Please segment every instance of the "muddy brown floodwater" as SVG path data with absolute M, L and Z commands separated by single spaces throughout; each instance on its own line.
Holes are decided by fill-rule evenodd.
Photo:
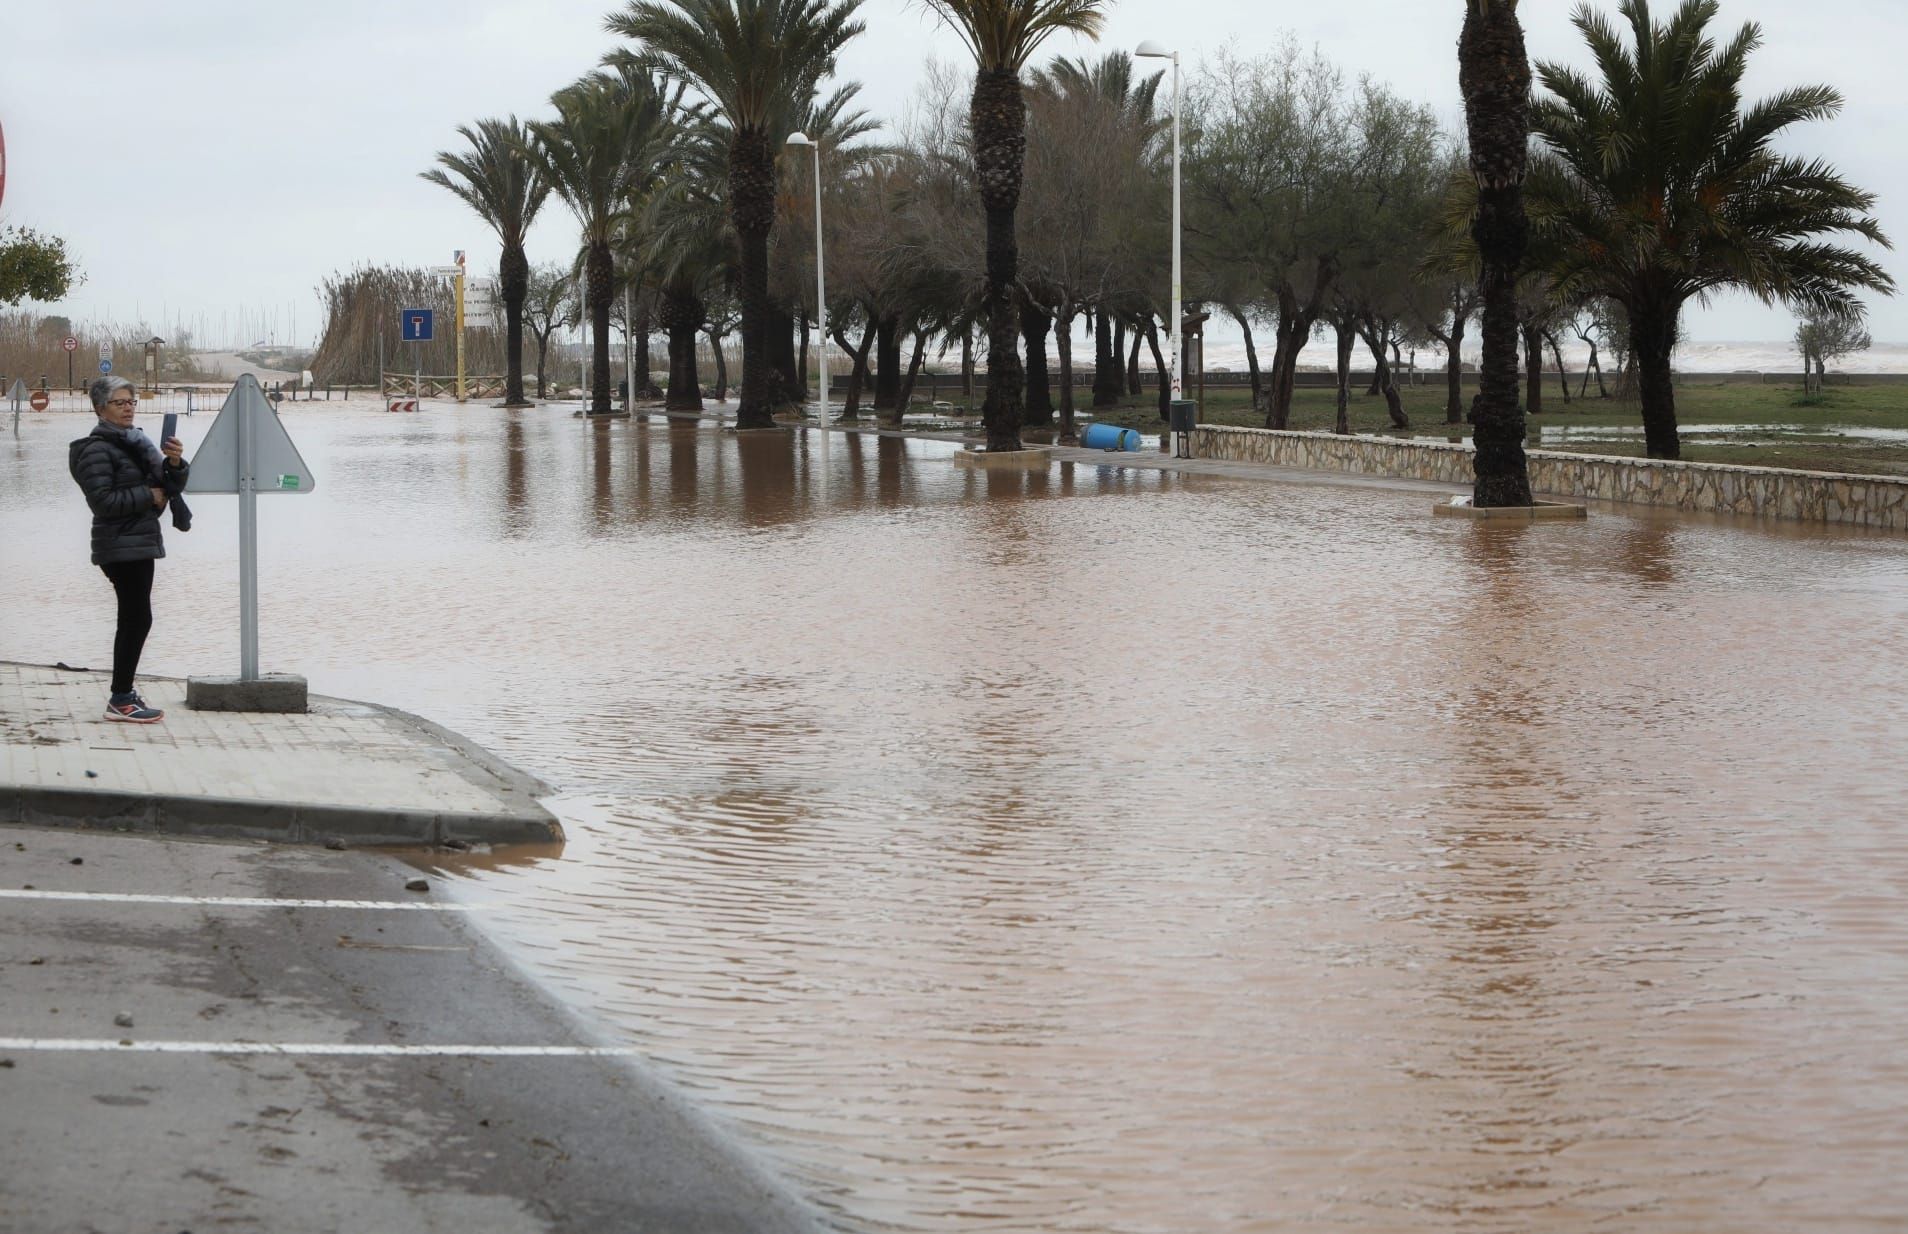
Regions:
M 1604 510 L 1586 524 L 1500 528 L 1429 519 L 1426 495 L 1060 467 L 1040 477 L 960 471 L 944 443 L 808 434 L 739 438 L 689 424 L 578 424 L 563 410 L 382 412 L 288 407 L 318 491 L 261 502 L 263 666 L 307 672 L 315 690 L 397 704 L 463 731 L 556 784 L 573 840 L 559 855 L 470 862 L 460 894 L 501 904 L 488 918 L 528 966 L 742 1132 L 850 1231 L 1898 1231 L 1908 1220 L 1908 839 L 1908 537 Z M 106 662 L 111 618 L 62 446 L 84 426 L 41 415 L 0 446 L 6 658 Z M 237 657 L 233 499 L 211 497 L 161 568 L 151 672 L 228 671 Z

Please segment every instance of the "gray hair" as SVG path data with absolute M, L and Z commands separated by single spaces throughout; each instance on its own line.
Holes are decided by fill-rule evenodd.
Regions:
M 89 398 L 96 413 L 102 412 L 114 392 L 120 389 L 134 389 L 133 383 L 122 376 L 100 376 L 91 382 L 88 389 Z

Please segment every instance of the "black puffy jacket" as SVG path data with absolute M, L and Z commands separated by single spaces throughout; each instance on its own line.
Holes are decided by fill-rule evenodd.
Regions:
M 89 436 L 71 442 L 69 448 L 69 470 L 84 494 L 94 516 L 91 537 L 91 561 L 96 565 L 162 558 L 165 554 L 159 511 L 153 507 L 151 488 L 161 486 L 174 493 L 184 489 L 189 468 L 182 462 L 178 468 L 166 467 L 156 479 L 112 427 L 100 422 Z

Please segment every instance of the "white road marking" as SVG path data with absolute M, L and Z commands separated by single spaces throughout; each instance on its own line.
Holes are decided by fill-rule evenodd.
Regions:
M 95 1052 L 329 1056 L 456 1056 L 479 1057 L 623 1057 L 640 1053 L 633 1047 L 547 1046 L 532 1045 L 289 1043 L 194 1041 L 140 1041 L 105 1039 L 64 1039 L 0 1038 L 0 1051 Z
M 88 902 L 247 908 L 323 908 L 410 911 L 465 912 L 481 910 L 482 905 L 439 902 L 387 901 L 335 899 L 278 899 L 270 898 L 175 896 L 163 895 L 0 889 L 0 899 L 28 899 Z

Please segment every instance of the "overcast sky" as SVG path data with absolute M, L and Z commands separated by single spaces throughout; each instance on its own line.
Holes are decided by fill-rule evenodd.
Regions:
M 81 319 L 196 325 L 237 338 L 241 310 L 285 341 L 311 345 L 320 326 L 315 287 L 325 275 L 360 263 L 432 265 L 468 248 L 474 268 L 495 267 L 491 234 L 450 195 L 416 178 L 437 150 L 458 145 L 454 125 L 490 115 L 545 115 L 548 97 L 615 44 L 601 28 L 607 0 L 332 0 L 287 6 L 258 0 L 67 0 L 59 4 L 7 0 L 0 21 L 0 113 L 8 155 L 3 221 L 65 236 L 87 279 L 60 310 Z M 1751 65 L 1753 96 L 1798 83 L 1832 82 L 1849 100 L 1840 119 L 1795 132 L 1791 146 L 1830 158 L 1849 179 L 1878 193 L 1884 229 L 1908 243 L 1907 88 L 1908 6 L 1897 0 L 1723 0 L 1723 23 L 1761 22 L 1767 45 Z M 1459 120 L 1454 49 L 1463 8 L 1458 0 L 1362 0 L 1330 6 L 1247 0 L 1114 0 L 1101 48 L 1130 48 L 1146 37 L 1178 42 L 1191 60 L 1222 46 L 1244 55 L 1272 47 L 1288 30 L 1355 73 L 1369 74 Z M 866 107 L 879 117 L 898 117 L 918 88 L 927 57 L 958 61 L 964 51 L 915 0 L 865 0 L 866 33 L 845 51 L 841 75 L 863 82 Z M 1734 297 L 1691 315 L 1688 335 L 1702 341 L 1787 339 L 1791 315 Z M 1530 0 L 1523 6 L 1533 59 L 1584 60 L 1563 0 Z M 553 200 L 532 236 L 532 260 L 568 260 L 575 246 L 569 214 Z M 1908 299 L 1873 306 L 1876 340 L 1908 341 Z M 1074 39 L 1055 39 L 1046 54 L 1095 51 Z M 1908 264 L 1890 252 L 1887 267 L 1908 285 Z

